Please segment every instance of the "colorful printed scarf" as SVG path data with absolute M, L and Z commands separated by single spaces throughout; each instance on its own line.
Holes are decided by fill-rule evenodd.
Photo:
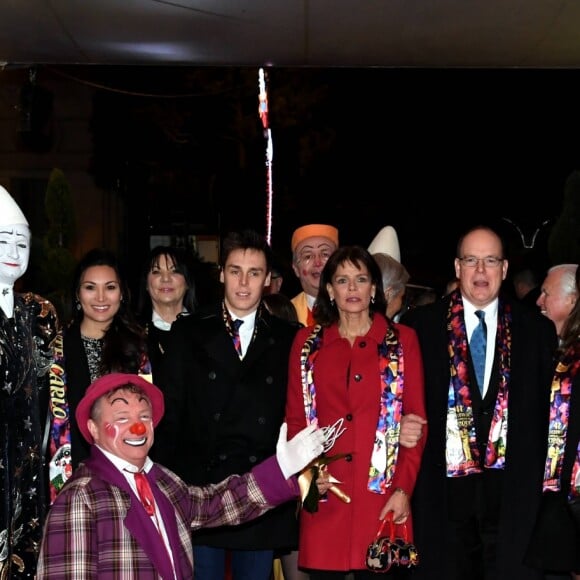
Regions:
M 446 449 L 447 477 L 459 477 L 482 471 L 480 456 L 477 446 L 475 426 L 474 422 L 468 369 L 467 338 L 464 319 L 464 311 L 461 293 L 457 290 L 450 295 L 450 304 L 447 318 L 449 333 L 450 379 L 448 398 Z M 499 350 L 499 360 L 500 382 L 489 434 L 484 465 L 487 468 L 504 469 L 507 440 L 509 383 L 511 364 L 510 358 L 511 346 L 511 308 L 500 301 L 498 308 L 497 338 L 496 343 Z
M 57 494 L 72 473 L 71 442 L 69 407 L 67 396 L 66 375 L 64 367 L 63 334 L 59 333 L 55 340 L 54 353 L 55 351 L 54 361 L 50 368 L 50 392 L 49 409 L 51 420 L 49 446 L 49 479 L 50 505 L 54 502 Z
M 380 397 L 380 406 L 374 446 L 371 457 L 369 472 L 368 489 L 375 493 L 384 494 L 391 484 L 395 469 L 399 446 L 399 435 L 403 404 L 404 374 L 404 361 L 403 352 L 395 327 L 390 323 L 385 338 L 378 348 L 379 366 L 382 387 Z M 315 361 L 322 343 L 322 326 L 316 325 L 301 349 L 301 374 L 305 412 L 307 424 L 318 424 L 316 405 L 316 390 L 313 377 Z
M 568 428 L 572 382 L 580 367 L 580 342 L 568 349 L 557 363 L 551 387 L 548 447 L 544 473 L 543 486 L 543 491 L 559 491 L 561 487 L 561 479 Z M 573 469 L 569 497 L 574 498 L 580 496 L 580 488 L 577 482 L 580 471 L 580 442 L 578 443 Z

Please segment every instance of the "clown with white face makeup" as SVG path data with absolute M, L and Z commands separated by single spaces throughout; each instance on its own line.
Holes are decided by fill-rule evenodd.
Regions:
M 6 190 L 0 185 L 0 307 L 9 319 L 13 317 L 14 298 L 13 289 L 15 283 L 26 271 L 28 264 L 30 252 L 30 232 L 28 222 L 20 209 Z
M 306 428 L 288 441 L 286 423 L 280 427 L 275 454 L 255 465 L 248 473 L 231 475 L 220 482 L 203 486 L 189 486 L 174 473 L 149 457 L 155 429 L 163 418 L 165 407 L 163 391 L 140 375 L 121 373 L 109 373 L 98 378 L 86 389 L 76 409 L 75 418 L 82 436 L 90 446 L 90 456 L 75 469 L 71 478 L 59 493 L 48 514 L 38 561 L 37 580 L 69 579 L 88 580 L 122 578 L 126 580 L 165 579 L 192 579 L 194 564 L 190 530 L 239 524 L 254 519 L 272 508 L 297 498 L 300 490 L 295 475 L 323 451 L 325 432 L 313 425 Z
M 0 578 L 34 578 L 42 526 L 38 523 L 44 521 L 48 504 L 47 485 L 48 474 L 43 461 L 46 451 L 43 445 L 49 407 L 50 381 L 58 324 L 56 312 L 52 304 L 36 294 L 14 292 L 14 284 L 26 271 L 29 261 L 31 236 L 27 219 L 9 193 L 0 185 L 0 496 L 3 500 L 0 504 Z

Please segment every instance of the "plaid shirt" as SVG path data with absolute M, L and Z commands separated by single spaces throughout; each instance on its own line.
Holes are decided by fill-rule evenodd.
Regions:
M 285 480 L 275 459 L 271 458 L 254 468 L 251 473 L 240 476 L 235 475 L 220 483 L 202 487 L 188 486 L 173 473 L 156 463 L 147 476 L 156 483 L 153 487 L 156 502 L 167 530 L 176 572 L 174 576 L 159 535 L 153 523 L 132 491 L 126 479 L 98 449 L 93 446 L 90 459 L 80 466 L 59 494 L 49 513 L 44 533 L 38 564 L 37 580 L 57 578 L 61 580 L 150 580 L 165 579 L 190 580 L 193 576 L 193 559 L 190 534 L 192 529 L 237 524 L 257 517 L 272 507 L 296 497 L 299 491 L 295 480 Z

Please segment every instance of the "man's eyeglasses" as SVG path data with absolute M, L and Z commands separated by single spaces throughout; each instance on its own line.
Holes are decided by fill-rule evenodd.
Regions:
M 481 261 L 486 268 L 495 268 L 501 265 L 504 260 L 500 258 L 493 256 L 487 256 L 483 258 L 477 258 L 473 256 L 468 256 L 461 258 L 458 259 L 465 267 L 470 268 L 476 268 Z
M 332 252 L 328 251 L 323 251 L 319 253 L 307 253 L 301 254 L 298 258 L 297 262 L 303 264 L 307 265 L 309 264 L 318 258 L 321 264 L 325 264 L 331 256 Z

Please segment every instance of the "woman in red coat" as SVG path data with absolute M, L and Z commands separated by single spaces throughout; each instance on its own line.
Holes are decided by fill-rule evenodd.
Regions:
M 396 524 L 406 524 L 410 542 L 412 538 L 410 502 L 423 450 L 424 435 L 414 448 L 399 446 L 400 421 L 403 413 L 425 417 L 422 362 L 417 337 L 411 328 L 388 321 L 384 315 L 386 308 L 380 269 L 368 251 L 358 246 L 342 246 L 333 253 L 324 267 L 315 310 L 315 325 L 300 330 L 294 340 L 289 363 L 289 381 L 286 412 L 290 437 L 309 423 L 315 422 L 322 427 L 334 426 L 334 444 L 326 455 L 342 457 L 328 464 L 328 471 L 339 483 L 335 484 L 348 498 L 327 492 L 312 511 L 302 509 L 300 517 L 299 565 L 308 571 L 312 580 L 336 578 L 342 579 L 352 571 L 355 579 L 376 578 L 374 573 L 366 570 L 366 549 L 376 534 L 381 520 L 391 510 Z

